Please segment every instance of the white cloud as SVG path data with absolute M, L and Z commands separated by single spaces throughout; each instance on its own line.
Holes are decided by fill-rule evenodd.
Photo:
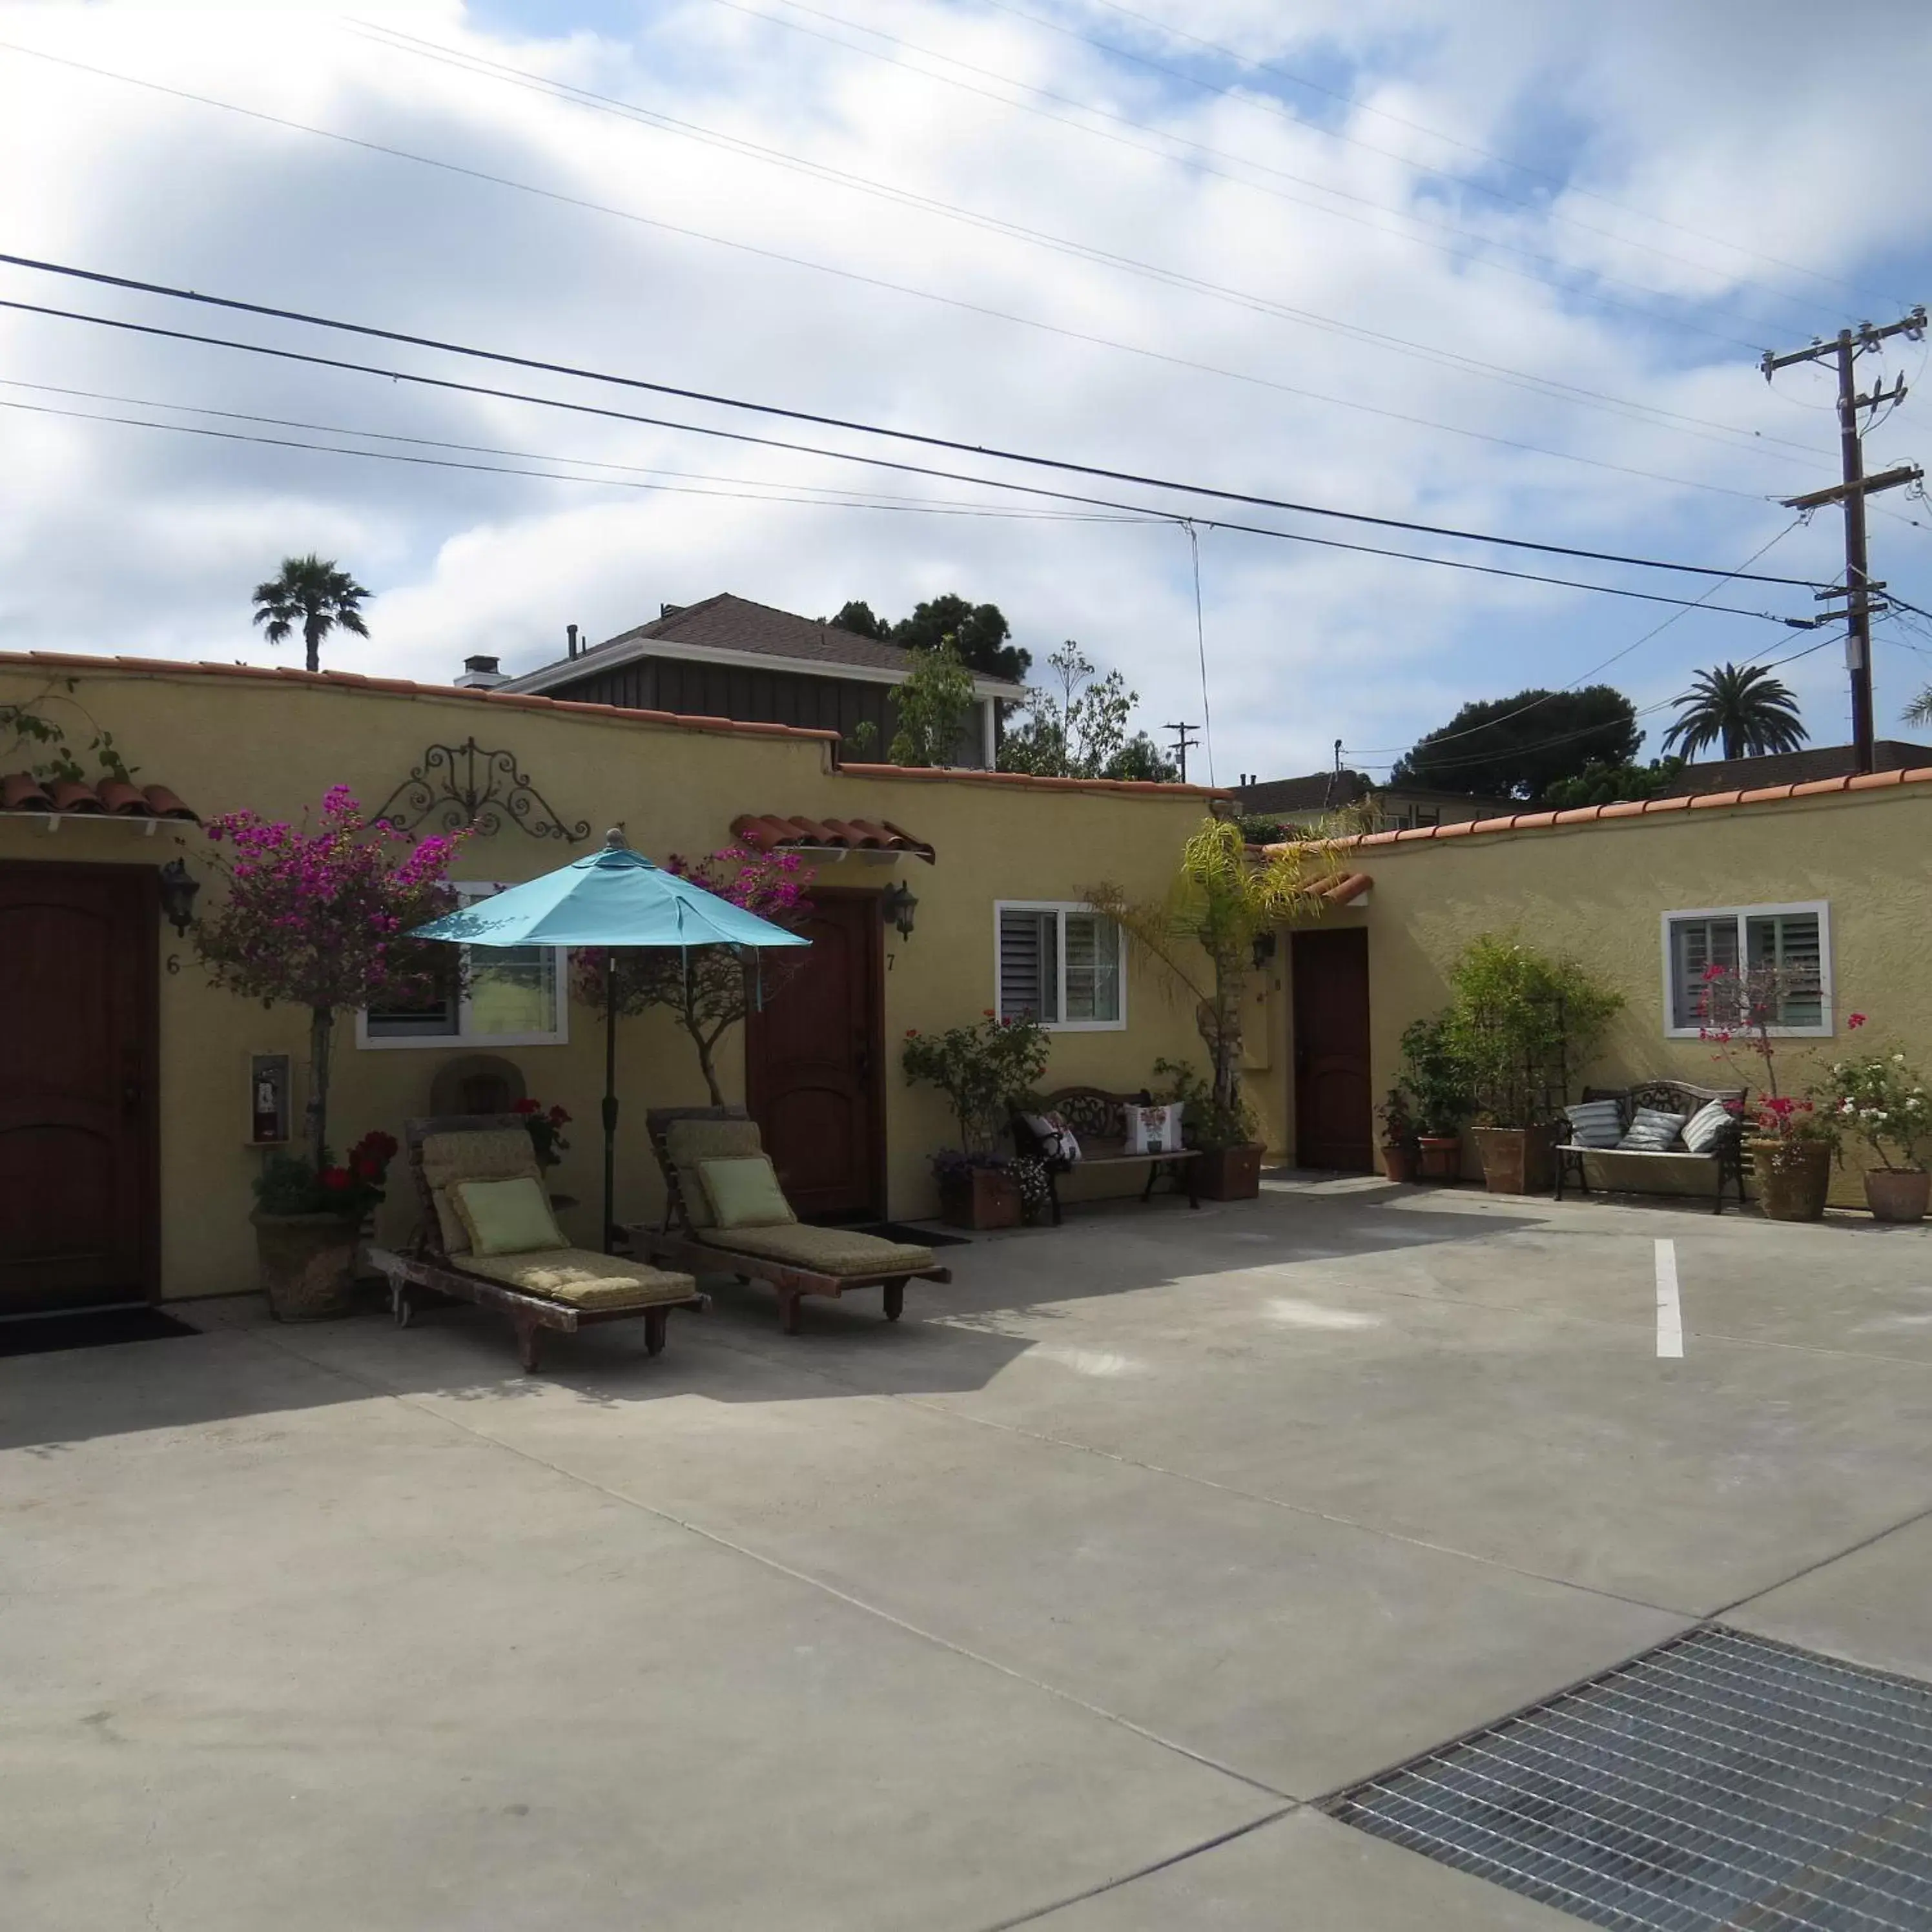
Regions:
M 1758 442 L 1597 410 L 1103 266 L 398 50 L 308 8 L 0 7 L 0 39 L 630 212 L 622 220 L 0 51 L 0 229 L 22 252 L 815 411 L 1376 512 L 1734 564 L 1779 526 L 1767 497 L 1831 480 L 1832 423 L 1802 372 L 1766 392 L 1746 344 L 1792 342 L 1922 290 L 1932 237 L 1913 170 L 1874 154 L 1873 130 L 1911 124 L 1932 67 L 1932 20 L 1917 5 L 1869 8 L 1843 46 L 1787 0 L 1735 14 L 1648 0 L 1612 10 L 1354 0 L 1349 4 L 1148 0 L 1144 10 L 1353 92 L 1356 106 L 1249 74 L 1241 84 L 1310 118 L 1187 88 L 1001 10 L 926 0 L 826 0 L 826 10 L 1238 158 L 1179 164 L 1130 128 L 1106 140 L 703 0 L 640 14 L 634 39 L 532 7 L 520 30 L 428 0 L 384 22 L 790 154 L 1384 334 L 1752 432 Z M 1070 634 L 1128 673 L 1150 722 L 1200 715 L 1187 545 L 1172 527 L 916 515 L 668 494 L 385 463 L 0 410 L 0 628 L 7 646 L 264 658 L 246 596 L 285 552 L 320 548 L 374 588 L 370 641 L 343 640 L 332 662 L 434 678 L 479 649 L 526 668 L 554 653 L 567 620 L 599 635 L 724 587 L 814 615 L 856 595 L 890 612 L 947 588 L 1000 602 L 1037 656 Z M 1663 610 L 1213 531 L 1202 538 L 1219 774 L 1325 765 L 1330 746 L 1397 746 L 1469 698 L 1574 676 L 1668 614 Z M 34 382 L 537 454 L 548 459 L 957 500 L 962 487 L 0 311 L 0 376 Z M 0 295 L 851 448 L 853 437 L 4 271 Z M 1613 672 L 1641 702 L 1669 695 L 1692 665 L 1780 645 L 1768 627 L 1694 615 Z M 1085 32 L 1222 81 L 1233 71 L 1106 8 L 1024 0 Z M 1695 300 L 1673 308 L 1606 284 L 1653 320 L 1555 290 L 1532 256 Z M 1842 735 L 1842 674 L 1830 650 L 1792 668 L 1821 742 Z M 1883 574 L 1932 604 L 1923 532 L 1878 520 Z M 1766 564 L 1828 575 L 1835 539 L 1823 524 L 1784 542 Z M 1548 166 L 1567 186 L 1492 166 L 1419 128 Z M 1892 650 L 1880 668 L 1887 721 L 1925 666 Z M 10 387 L 0 400 L 141 416 L 159 412 Z M 1874 461 L 1916 446 L 1912 404 L 1874 440 Z M 1757 586 L 1714 600 L 1808 611 L 1809 596 Z M 174 416 L 235 433 L 327 441 L 314 431 Z M 1766 263 L 1763 254 L 1876 286 L 1869 297 Z M 763 11 L 886 51 L 888 44 L 755 0 Z M 1276 518 L 1282 526 L 1400 546 L 1410 540 Z M 1364 201 L 1469 230 L 1460 240 Z

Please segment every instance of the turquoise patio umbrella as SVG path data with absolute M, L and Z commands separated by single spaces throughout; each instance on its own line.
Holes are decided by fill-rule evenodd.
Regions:
M 626 844 L 620 830 L 612 830 L 601 849 L 562 868 L 413 929 L 409 937 L 489 947 L 550 946 L 605 948 L 606 1092 L 602 1105 L 604 1136 L 604 1246 L 610 1252 L 614 1234 L 614 1146 L 619 1105 L 616 1093 L 615 974 L 612 949 L 727 946 L 738 949 L 806 946 L 811 942 L 664 869 Z

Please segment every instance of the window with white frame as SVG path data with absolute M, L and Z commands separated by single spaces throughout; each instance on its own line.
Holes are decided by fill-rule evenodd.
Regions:
M 997 949 L 996 1010 L 1002 1020 L 1031 1016 L 1050 1030 L 1118 1030 L 1126 1025 L 1123 974 L 1124 949 L 1121 931 L 1112 920 L 1078 903 L 1003 902 L 996 906 Z
M 1832 1034 L 1829 907 L 1822 902 L 1666 912 L 1662 919 L 1667 1033 L 1676 1036 L 1694 1036 L 1706 1023 L 1702 1012 L 1706 980 L 1712 968 L 1736 970 L 1768 966 L 1781 969 L 1789 978 L 1773 1034 L 1824 1036 Z
M 565 1044 L 568 1037 L 566 962 L 562 949 L 540 946 L 507 948 L 450 946 L 448 971 L 436 988 L 421 1000 L 372 1007 L 358 1015 L 357 1044 L 368 1048 L 440 1046 L 456 1043 L 510 1047 Z M 495 896 L 502 884 L 458 883 L 454 886 L 460 902 L 466 905 Z

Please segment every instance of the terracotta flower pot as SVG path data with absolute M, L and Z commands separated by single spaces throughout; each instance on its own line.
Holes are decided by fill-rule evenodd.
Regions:
M 1392 1182 L 1402 1184 L 1414 1183 L 1420 1171 L 1420 1152 L 1413 1142 L 1384 1142 L 1381 1150 L 1386 1177 Z
M 352 1306 L 352 1264 L 359 1241 L 357 1222 L 345 1216 L 327 1213 L 286 1216 L 257 1213 L 250 1216 L 256 1230 L 262 1286 L 272 1314 L 277 1320 L 291 1322 L 328 1318 L 346 1315 Z
M 1760 1208 L 1766 1218 L 1786 1221 L 1815 1221 L 1822 1218 L 1830 1182 L 1831 1148 L 1823 1141 L 1755 1138 L 1749 1143 Z
M 1924 1220 L 1932 1193 L 1932 1173 L 1918 1170 L 1868 1170 L 1863 1178 L 1868 1207 L 1875 1220 L 1890 1222 L 1916 1223 Z
M 1480 1126 L 1474 1130 L 1486 1185 L 1490 1192 L 1520 1195 L 1543 1192 L 1552 1186 L 1554 1132 L 1546 1127 L 1523 1129 Z
M 1462 1144 L 1460 1136 L 1421 1136 L 1418 1143 L 1422 1179 L 1453 1181 L 1460 1180 L 1462 1174 Z
M 1258 1142 L 1203 1152 L 1195 1163 L 1197 1192 L 1201 1198 L 1220 1202 L 1251 1199 L 1258 1197 L 1261 1166 L 1265 1148 Z
M 1022 1217 L 1022 1199 L 1017 1181 L 1010 1174 L 1000 1169 L 974 1168 L 940 1178 L 941 1218 L 950 1225 L 982 1232 L 1017 1226 Z

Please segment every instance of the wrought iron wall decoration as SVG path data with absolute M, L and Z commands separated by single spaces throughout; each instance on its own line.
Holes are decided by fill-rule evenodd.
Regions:
M 469 828 L 486 837 L 511 824 L 535 838 L 574 843 L 590 836 L 587 820 L 569 826 L 560 819 L 507 749 L 484 750 L 473 737 L 459 746 L 433 744 L 374 816 L 387 820 L 400 831 L 413 832 L 432 822 L 438 831 L 452 832 Z

